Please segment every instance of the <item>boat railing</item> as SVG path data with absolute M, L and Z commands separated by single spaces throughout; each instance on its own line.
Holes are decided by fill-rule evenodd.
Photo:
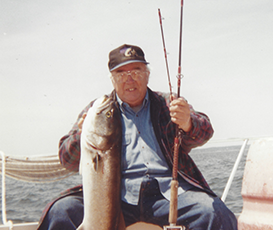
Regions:
M 0 151 L 1 156 L 2 160 L 2 223 L 7 226 L 9 226 L 10 229 L 12 229 L 13 223 L 10 219 L 8 222 L 7 218 L 6 213 L 6 183 L 5 181 L 6 177 L 5 173 L 6 169 L 6 158 L 4 153 Z
M 238 168 L 239 164 L 244 153 L 244 151 L 247 145 L 248 139 L 245 139 L 242 145 L 236 160 L 232 170 L 230 176 L 228 180 L 225 188 L 222 195 L 221 199 L 224 203 L 225 201 L 230 188 L 236 172 Z

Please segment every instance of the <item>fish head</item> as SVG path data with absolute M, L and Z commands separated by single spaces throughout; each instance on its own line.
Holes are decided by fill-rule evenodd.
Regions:
M 110 96 L 104 95 L 96 100 L 93 105 L 89 110 L 86 117 L 84 122 L 82 131 L 82 135 L 85 135 L 86 139 L 92 147 L 102 151 L 105 151 L 111 148 L 120 138 L 122 134 L 121 125 L 121 120 L 119 110 L 115 102 Z

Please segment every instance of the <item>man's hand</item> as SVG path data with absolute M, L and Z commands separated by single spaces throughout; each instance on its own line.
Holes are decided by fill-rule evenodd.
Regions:
M 172 122 L 173 122 L 178 125 L 178 127 L 182 129 L 183 131 L 188 132 L 192 129 L 192 125 L 190 113 L 190 107 L 186 100 L 182 98 L 177 98 L 179 99 L 173 99 L 170 105 L 169 109 Z
M 77 123 L 79 130 L 80 134 L 82 131 L 82 127 L 84 120 L 86 117 L 87 113 L 84 113 L 78 122 L 78 125 Z

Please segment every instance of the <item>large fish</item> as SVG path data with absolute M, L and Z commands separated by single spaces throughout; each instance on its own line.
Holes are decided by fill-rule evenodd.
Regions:
M 125 226 L 123 216 L 121 211 L 120 196 L 120 187 L 121 173 L 120 169 L 121 147 L 121 140 L 122 130 L 120 116 L 114 101 L 109 96 L 103 96 L 95 101 L 93 105 L 89 110 L 83 124 L 81 138 L 81 148 L 80 171 L 82 175 L 84 206 L 84 218 L 82 223 L 78 228 L 78 230 L 124 230 Z

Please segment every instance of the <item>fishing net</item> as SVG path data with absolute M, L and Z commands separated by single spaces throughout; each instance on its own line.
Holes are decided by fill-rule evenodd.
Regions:
M 35 156 L 30 157 L 30 156 L 26 157 L 20 156 L 5 156 L 3 152 L 0 152 L 0 164 L 1 174 L 3 167 L 5 175 L 15 179 L 30 182 L 43 183 L 47 183 L 56 181 L 61 180 L 70 176 L 76 174 L 76 172 L 69 171 L 61 165 L 59 159 L 57 155 Z M 5 159 L 5 162 L 2 160 Z

